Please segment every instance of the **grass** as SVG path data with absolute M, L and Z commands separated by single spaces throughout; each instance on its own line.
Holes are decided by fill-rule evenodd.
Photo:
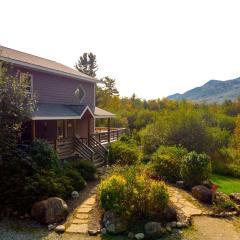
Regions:
M 225 176 L 214 174 L 213 174 L 211 178 L 212 181 L 219 186 L 218 191 L 223 192 L 227 194 L 233 193 L 236 192 L 240 192 L 240 179 L 231 177 Z

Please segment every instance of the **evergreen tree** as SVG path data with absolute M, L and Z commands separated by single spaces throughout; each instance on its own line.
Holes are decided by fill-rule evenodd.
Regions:
M 87 75 L 92 77 L 96 77 L 96 73 L 98 69 L 98 67 L 96 59 L 96 55 L 90 52 L 91 53 L 85 53 L 81 56 L 80 57 L 78 61 L 75 65 L 75 67 L 78 71 L 83 73 Z

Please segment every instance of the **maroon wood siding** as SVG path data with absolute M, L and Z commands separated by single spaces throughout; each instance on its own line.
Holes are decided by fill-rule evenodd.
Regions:
M 36 121 L 35 126 L 36 132 L 35 134 L 36 138 L 45 139 L 49 141 L 52 141 L 56 139 L 57 137 L 57 121 L 55 120 L 49 120 L 47 121 Z
M 16 69 L 22 71 L 20 72 L 25 72 L 29 73 L 33 75 L 33 90 L 37 95 L 39 103 L 49 103 L 64 104 L 68 105 L 69 104 L 78 105 L 80 104 L 88 105 L 93 112 L 95 105 L 95 92 L 94 94 L 95 88 L 95 83 L 88 82 L 80 80 L 53 74 L 34 70 L 21 67 L 16 67 Z M 86 95 L 82 102 L 80 103 L 79 99 L 75 95 L 75 91 L 80 84 L 85 91 Z

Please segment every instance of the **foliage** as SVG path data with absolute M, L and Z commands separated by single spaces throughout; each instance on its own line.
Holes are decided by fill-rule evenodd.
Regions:
M 100 203 L 101 207 L 105 210 L 110 210 L 115 212 L 129 219 L 143 218 L 141 217 L 147 218 L 161 214 L 163 210 L 166 206 L 168 201 L 168 196 L 166 187 L 164 183 L 160 181 L 156 181 L 148 178 L 144 173 L 141 168 L 133 166 L 130 167 L 118 168 L 112 172 L 112 174 L 102 181 L 99 187 L 99 195 Z
M 184 157 L 181 167 L 180 173 L 187 187 L 193 187 L 193 186 L 201 184 L 204 180 L 208 180 L 209 177 L 211 172 L 211 164 L 209 158 L 206 154 L 198 154 L 194 151 L 189 153 Z
M 76 160 L 72 163 L 72 167 L 77 170 L 86 181 L 91 181 L 95 180 L 96 168 L 92 163 L 86 160 L 78 160 L 80 159 Z
M 97 63 L 96 60 L 96 55 L 90 52 L 91 53 L 83 53 L 82 57 L 81 55 L 78 61 L 75 65 L 75 67 L 78 71 L 83 73 L 92 77 L 94 77 L 96 76 L 96 72 L 98 69 Z
M 100 186 L 99 187 L 100 197 L 100 201 L 101 207 L 107 211 L 108 210 L 113 210 L 113 208 L 116 213 L 121 213 L 128 210 L 126 206 L 124 206 L 124 201 L 126 200 L 124 195 L 126 186 L 126 180 L 123 176 L 119 175 L 112 175 L 107 179 L 101 182 Z
M 30 97 L 26 90 L 27 86 L 25 79 L 19 79 L 19 75 L 18 71 L 15 75 L 9 73 L 13 72 L 10 66 L 0 61 L 0 116 L 0 152 L 2 156 L 2 161 L 9 160 L 9 156 L 15 154 L 17 139 L 21 131 L 21 126 L 22 122 L 28 118 L 34 109 L 36 100 L 34 96 Z
M 82 176 L 81 173 L 80 173 L 76 170 L 72 168 L 68 168 L 64 169 L 64 176 L 65 176 L 71 179 L 71 184 L 75 191 L 79 191 L 83 189 L 86 185 L 86 182 Z
M 139 150 L 138 150 L 137 146 L 136 146 L 132 144 L 128 144 L 124 142 L 119 141 L 115 141 L 117 142 L 112 143 L 109 148 L 109 163 L 112 164 L 117 163 L 123 165 L 128 165 L 135 164 L 138 160 L 140 156 Z
M 170 147 L 164 146 L 160 146 L 157 151 L 153 154 L 150 162 L 151 168 L 151 173 L 153 177 L 162 179 L 166 180 L 170 182 L 176 182 L 176 181 L 181 179 L 180 172 L 180 170 L 183 158 L 187 153 L 187 150 L 181 147 L 172 146 Z
M 32 143 L 29 150 L 29 154 L 32 160 L 34 166 L 40 169 L 51 169 L 55 171 L 59 171 L 60 167 L 60 162 L 57 154 L 53 148 L 45 141 L 43 140 L 37 139 L 32 142 Z

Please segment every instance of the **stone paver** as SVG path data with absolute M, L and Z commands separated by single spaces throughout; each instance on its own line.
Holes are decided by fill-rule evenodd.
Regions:
M 70 225 L 66 230 L 67 233 L 73 233 L 86 234 L 88 233 L 89 217 L 92 210 L 96 202 L 96 194 L 91 194 L 88 199 L 87 199 L 76 209 L 75 214 Z
M 168 186 L 168 189 L 170 201 L 175 207 L 177 210 L 178 221 L 188 221 L 190 220 L 192 216 L 196 216 L 204 214 L 206 212 L 203 208 L 196 204 L 196 201 L 191 195 L 184 191 L 180 189 L 176 188 L 172 186 Z

